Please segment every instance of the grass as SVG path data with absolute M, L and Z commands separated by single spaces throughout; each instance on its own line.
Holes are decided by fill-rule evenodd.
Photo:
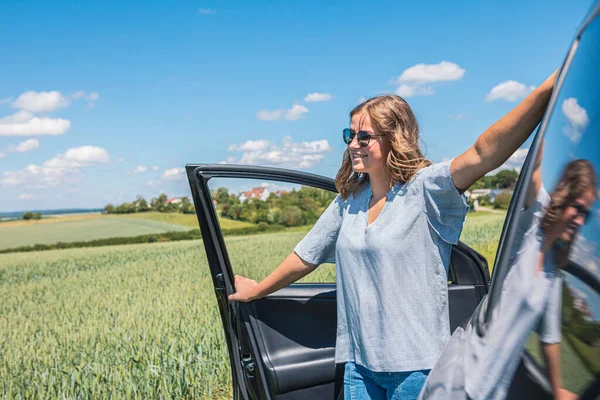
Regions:
M 101 216 L 89 216 L 85 218 L 62 220 L 51 223 L 35 223 L 27 225 L 8 226 L 0 225 L 0 249 L 5 249 L 37 244 L 50 244 L 60 242 L 67 242 L 84 241 L 118 236 L 122 237 L 165 232 L 186 230 L 186 227 L 151 220 Z
M 190 241 L 4 254 L 0 258 L 0 398 L 58 399 L 63 398 L 230 398 L 231 382 L 228 357 L 206 257 L 200 240 Z M 225 238 L 231 261 L 236 273 L 260 280 L 274 269 L 304 235 L 309 227 L 298 227 L 286 232 Z M 486 240 L 496 243 L 502 220 L 494 215 L 468 219 L 462 238 L 466 243 L 487 248 Z M 306 282 L 335 282 L 335 266 L 323 265 L 302 280 Z
M 469 213 L 461 236 L 461 240 L 476 250 L 487 259 L 490 275 L 492 274 L 498 242 L 502 229 L 505 217 L 505 214 L 497 214 L 485 212 L 478 212 L 474 213 Z
M 4 228 L 22 226 L 36 226 L 42 224 L 50 224 L 69 221 L 74 221 L 94 219 L 103 217 L 103 215 L 99 213 L 94 214 L 88 214 L 64 215 L 54 215 L 50 217 L 45 216 L 39 220 L 24 220 L 22 219 L 5 221 L 1 222 L 0 228 Z
M 191 229 L 198 229 L 198 220 L 196 214 L 167 213 L 151 212 L 128 214 L 116 216 L 115 217 L 120 218 L 120 217 L 153 221 L 165 223 L 187 227 Z M 220 222 L 222 229 L 238 228 L 242 227 L 253 226 L 253 224 L 246 222 L 220 218 Z M 113 215 L 108 216 L 113 218 Z
M 195 214 L 147 212 L 143 213 L 120 215 L 110 215 L 94 214 L 49 218 L 36 221 L 12 221 L 3 223 L 0 227 L 0 250 L 40 244 L 53 244 L 59 242 L 71 242 L 88 241 L 116 237 L 126 237 L 192 229 L 198 229 L 198 222 Z M 254 224 L 226 219 L 220 219 L 221 226 L 224 230 L 255 226 Z

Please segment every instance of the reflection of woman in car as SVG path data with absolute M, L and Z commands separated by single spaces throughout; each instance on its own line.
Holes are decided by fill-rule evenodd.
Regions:
M 532 287 L 536 286 L 535 282 L 545 279 L 549 280 L 550 289 L 547 293 L 547 305 L 543 310 L 537 330 L 540 336 L 540 340 L 549 378 L 556 398 L 564 399 L 573 397 L 571 393 L 563 389 L 562 384 L 560 363 L 562 284 L 558 269 L 567 267 L 569 254 L 579 229 L 588 219 L 591 207 L 597 198 L 597 177 L 593 166 L 588 160 L 574 160 L 567 165 L 558 183 L 549 198 L 540 183 L 539 174 L 534 175 L 534 186 L 540 188 L 537 200 L 547 207 L 540 225 L 541 246 L 539 260 L 535 265 L 535 274 Z M 507 275 L 507 282 L 511 278 Z
M 447 274 L 452 244 L 457 243 L 465 220 L 467 206 L 462 192 L 482 176 L 503 164 L 524 142 L 539 122 L 545 110 L 553 88 L 554 74 L 513 110 L 485 131 L 467 151 L 450 161 L 434 164 L 424 158 L 418 144 L 419 136 L 417 121 L 411 109 L 402 98 L 392 95 L 377 96 L 364 102 L 351 111 L 351 126 L 343 131 L 343 138 L 348 146 L 335 182 L 340 194 L 322 215 L 313 228 L 282 263 L 260 283 L 236 275 L 236 291 L 229 300 L 248 301 L 263 297 L 303 277 L 323 262 L 337 262 L 337 318 L 336 363 L 346 363 L 344 390 L 346 396 L 356 398 L 398 399 L 415 398 L 450 336 L 447 284 Z
M 514 252 L 510 259 L 510 269 L 503 282 L 500 300 L 493 310 L 491 320 L 487 325 L 483 336 L 468 332 L 455 338 L 446 349 L 445 354 L 456 354 L 459 347 L 464 356 L 463 370 L 460 384 L 456 384 L 457 372 L 438 369 L 436 375 L 430 377 L 423 398 L 443 398 L 451 393 L 466 392 L 471 399 L 504 399 L 507 395 L 530 334 L 535 331 L 539 336 L 551 386 L 556 399 L 572 399 L 577 397 L 562 387 L 560 364 L 562 281 L 559 269 L 567 266 L 569 253 L 578 231 L 585 222 L 597 195 L 597 178 L 592 164 L 586 160 L 574 160 L 567 165 L 550 196 L 542 186 L 540 161 L 542 154 L 540 150 L 528 191 L 524 208 L 519 215 Z M 451 365 L 443 354 L 438 365 Z

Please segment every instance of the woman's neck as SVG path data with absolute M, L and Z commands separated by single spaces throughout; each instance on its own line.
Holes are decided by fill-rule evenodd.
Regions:
M 371 188 L 372 194 L 374 199 L 380 199 L 384 197 L 389 191 L 392 187 L 393 183 L 389 174 L 388 173 L 377 175 L 369 174 L 369 181 Z

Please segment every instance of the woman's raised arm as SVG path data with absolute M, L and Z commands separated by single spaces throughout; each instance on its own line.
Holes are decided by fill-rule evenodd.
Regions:
M 482 133 L 470 148 L 452 161 L 450 168 L 451 174 L 454 184 L 459 191 L 465 191 L 476 181 L 489 172 L 502 165 L 528 138 L 540 121 L 546 109 L 552 93 L 558 69 L 512 110 Z

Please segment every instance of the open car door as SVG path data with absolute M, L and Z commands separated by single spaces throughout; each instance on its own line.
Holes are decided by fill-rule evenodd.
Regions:
M 215 165 L 197 164 L 185 166 L 189 181 L 227 343 L 232 374 L 234 399 L 336 399 L 341 393 L 344 366 L 336 366 L 334 359 L 336 332 L 336 294 L 334 265 L 321 266 L 302 281 L 316 273 L 315 282 L 292 284 L 264 298 L 248 303 L 228 302 L 228 295 L 234 293 L 234 272 L 257 280 L 261 279 L 278 265 L 307 231 L 309 227 L 288 228 L 273 234 L 224 238 L 226 232 L 224 214 L 236 217 L 240 207 L 220 204 L 215 197 L 237 201 L 252 201 L 259 215 L 275 216 L 289 225 L 298 219 L 298 207 L 268 208 L 266 204 L 272 204 L 291 195 L 284 190 L 273 191 L 267 199 L 262 188 L 288 188 L 294 185 L 293 195 L 299 198 L 306 195 L 312 200 L 302 200 L 302 211 L 313 216 L 313 224 L 327 204 L 318 202 L 322 200 L 330 202 L 337 192 L 333 179 L 301 172 L 276 168 L 220 164 Z M 461 242 L 452 251 L 449 281 L 450 324 L 452 331 L 471 314 L 488 290 L 489 274 L 486 259 Z M 236 197 L 225 190 L 227 186 L 240 189 L 259 186 Z M 260 226 L 266 231 L 269 225 L 264 222 Z M 225 187 L 217 190 L 226 181 Z M 245 232 L 243 227 L 236 232 Z M 264 271 L 256 275 L 252 272 Z

